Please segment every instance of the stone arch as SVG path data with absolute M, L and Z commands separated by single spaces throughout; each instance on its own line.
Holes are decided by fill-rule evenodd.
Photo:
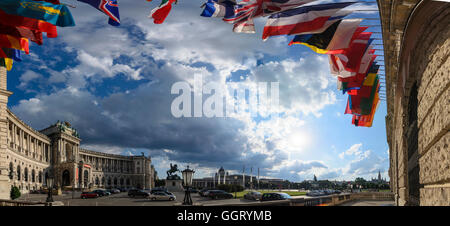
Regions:
M 62 174 L 62 186 L 70 186 L 71 182 L 70 184 L 70 172 L 68 170 L 64 170 Z

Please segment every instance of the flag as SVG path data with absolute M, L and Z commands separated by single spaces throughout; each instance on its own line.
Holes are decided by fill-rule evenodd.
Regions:
M 12 59 L 6 58 L 1 58 L 0 56 L 0 65 L 1 67 L 5 67 L 7 71 L 10 71 L 12 68 L 13 63 Z
M 353 40 L 352 41 L 349 47 L 350 48 L 345 49 L 341 54 L 336 54 L 336 55 L 340 60 L 343 64 L 344 67 L 346 71 L 354 72 L 358 72 L 359 66 L 361 62 L 363 56 L 366 52 L 366 50 L 370 44 L 370 37 L 372 33 L 373 32 L 363 32 L 358 35 L 358 37 Z
M 349 15 L 352 11 L 343 9 L 337 12 L 331 17 L 328 18 L 328 19 L 323 26 L 318 29 L 310 31 L 302 32 L 296 34 L 296 35 L 313 34 L 318 34 L 323 32 L 336 22 L 343 19 L 345 17 Z
M 75 23 L 69 10 L 66 5 L 58 5 L 46 2 L 41 1 L 37 2 L 32 0 L 0 0 L 0 9 L 6 13 L 40 20 L 48 22 L 55 25 L 63 27 L 70 26 L 75 26 Z
M 230 1 L 223 1 L 219 3 L 217 0 L 209 0 L 203 5 L 205 6 L 201 16 L 206 17 L 230 17 L 234 15 L 234 7 L 236 4 L 236 2 Z
M 318 0 L 263 0 L 263 11 L 264 15 L 268 15 L 279 12 L 291 9 Z
M 109 16 L 108 23 L 109 24 L 113 26 L 119 26 L 120 24 L 120 18 L 118 5 L 118 1 L 116 0 L 77 0 L 88 4 Z
M 25 28 L 21 27 L 7 26 L 0 24 L 0 34 L 5 34 L 13 36 L 18 37 L 26 38 L 38 44 L 38 45 L 42 45 L 43 43 L 43 39 L 42 32 L 40 31 L 32 30 Z
M 323 27 L 327 20 L 334 15 L 343 8 L 353 4 L 352 2 L 344 3 L 339 3 L 305 6 L 288 10 L 273 14 L 269 17 L 264 28 L 262 39 L 266 40 L 269 36 L 299 34 L 299 33 L 317 30 Z
M 20 38 L 8 35 L 6 35 L 0 34 L 0 47 L 3 48 L 10 48 L 20 50 L 26 52 L 27 55 L 29 52 L 29 46 L 28 39 L 24 38 Z
M 250 20 L 242 21 L 239 22 L 235 24 L 234 23 L 233 32 L 238 33 L 255 33 L 255 29 L 253 19 L 248 19 Z
M 172 7 L 172 3 L 176 1 L 174 0 L 162 0 L 160 6 L 152 10 L 149 16 L 149 18 L 153 18 L 155 24 L 162 24 L 170 12 Z
M 31 18 L 14 15 L 8 14 L 1 10 L 0 11 L 0 24 L 8 26 L 19 27 L 42 32 L 46 32 L 48 38 L 53 38 L 57 37 L 57 30 L 56 26 L 47 22 Z
M 8 59 L 9 58 L 10 58 L 14 60 L 15 61 L 20 61 L 18 62 L 22 61 L 21 51 L 20 51 L 16 49 L 6 48 L 1 48 L 6 55 Z
M 263 15 L 262 6 L 262 0 L 244 0 L 233 6 L 234 8 L 234 13 L 229 15 L 224 16 L 223 21 L 227 22 L 228 23 L 233 24 L 237 23 L 241 21 L 245 21 L 250 19 L 260 17 Z
M 342 50 L 348 48 L 352 37 L 354 33 L 358 27 L 362 19 L 347 19 L 345 20 L 339 20 L 334 23 L 327 29 L 323 32 L 319 34 L 315 34 L 297 35 L 288 45 L 301 44 L 307 46 L 317 53 L 324 54 L 330 54 L 337 53 Z

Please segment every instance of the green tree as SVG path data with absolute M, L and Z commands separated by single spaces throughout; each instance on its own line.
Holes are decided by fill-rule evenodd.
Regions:
M 19 187 L 13 186 L 11 189 L 10 196 L 12 200 L 14 200 L 20 197 L 21 195 L 21 193 L 19 189 L 17 188 Z

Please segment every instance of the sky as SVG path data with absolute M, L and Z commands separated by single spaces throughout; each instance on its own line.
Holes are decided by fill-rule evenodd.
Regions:
M 319 180 L 353 180 L 357 177 L 374 178 L 381 172 L 382 177 L 388 179 L 389 155 L 385 129 L 386 102 L 381 101 L 371 128 L 356 127 L 351 124 L 351 115 L 344 115 L 347 97 L 336 89 L 336 78 L 330 74 L 327 56 L 317 54 L 308 48 L 300 45 L 287 46 L 293 36 L 274 36 L 264 42 L 261 38 L 266 18 L 255 19 L 256 34 L 240 34 L 232 32 L 232 25 L 225 23 L 218 18 L 200 17 L 202 0 L 179 0 L 163 24 L 155 24 L 147 16 L 160 2 L 125 0 L 119 1 L 121 27 L 108 26 L 106 16 L 90 6 L 73 0 L 61 1 L 77 7 L 70 9 L 76 23 L 76 27 L 58 28 L 58 38 L 45 38 L 42 46 L 30 43 L 30 54 L 23 57 L 23 61 L 15 63 L 12 71 L 8 72 L 8 90 L 15 93 L 9 97 L 8 107 L 25 122 L 37 130 L 45 128 L 59 120 L 68 121 L 79 131 L 82 148 L 108 153 L 128 155 L 149 155 L 160 177 L 164 177 L 172 162 L 183 169 L 188 165 L 196 171 L 195 178 L 212 176 L 221 166 L 231 173 L 242 173 L 243 167 L 248 175 L 252 168 L 254 176 L 259 168 L 261 176 L 296 181 L 311 180 L 315 174 Z M 186 81 L 193 86 L 194 75 L 202 75 L 204 81 L 225 84 L 232 82 L 238 86 L 260 82 L 279 82 L 279 117 L 267 118 L 253 117 L 249 114 L 236 114 L 229 117 L 176 118 L 171 113 L 171 103 L 178 96 L 170 93 L 173 83 Z M 348 18 L 378 18 L 377 12 L 352 13 Z M 352 5 L 352 8 L 376 9 L 376 3 Z M 367 31 L 379 31 L 379 27 L 373 26 Z M 376 24 L 376 21 L 366 21 L 361 24 Z

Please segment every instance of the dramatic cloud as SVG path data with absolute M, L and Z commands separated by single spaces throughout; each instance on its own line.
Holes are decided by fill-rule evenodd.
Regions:
M 288 54 L 287 37 L 274 37 L 263 43 L 261 36 L 264 19 L 256 20 L 257 34 L 234 34 L 231 26 L 216 18 L 199 17 L 201 1 L 182 1 L 176 5 L 163 25 L 155 25 L 146 16 L 157 3 L 120 1 L 122 24 L 119 28 L 107 25 L 107 17 L 86 4 L 78 4 L 76 9 L 72 10 L 77 26 L 73 28 L 61 28 L 57 39 L 46 39 L 46 48 L 32 46 L 32 54 L 22 63 L 24 70 L 17 85 L 18 89 L 35 93 L 32 97 L 24 98 L 11 108 L 19 117 L 36 129 L 42 129 L 60 120 L 68 120 L 80 132 L 83 148 L 116 154 L 139 155 L 141 151 L 150 154 L 161 177 L 170 162 L 195 167 L 198 175 L 209 176 L 220 166 L 237 173 L 244 165 L 261 169 L 261 175 L 284 178 L 295 181 L 312 178 L 314 174 L 323 179 L 333 178 L 360 173 L 370 173 L 379 169 L 384 162 L 370 151 L 362 152 L 361 145 L 351 148 L 340 155 L 358 157 L 345 169 L 331 168 L 329 163 L 319 160 L 302 160 L 292 156 L 303 153 L 312 146 L 312 136 L 305 128 L 305 117 L 320 117 L 325 108 L 336 103 L 335 80 L 329 73 L 327 58 L 313 53 Z M 225 118 L 174 118 L 170 111 L 171 103 L 176 96 L 169 93 L 174 82 L 187 81 L 192 86 L 195 75 L 202 75 L 205 82 L 213 81 L 224 85 L 237 72 L 242 73 L 238 88 L 257 82 L 279 82 L 280 105 L 276 111 L 281 117 L 267 118 L 254 117 L 248 113 L 238 114 Z

